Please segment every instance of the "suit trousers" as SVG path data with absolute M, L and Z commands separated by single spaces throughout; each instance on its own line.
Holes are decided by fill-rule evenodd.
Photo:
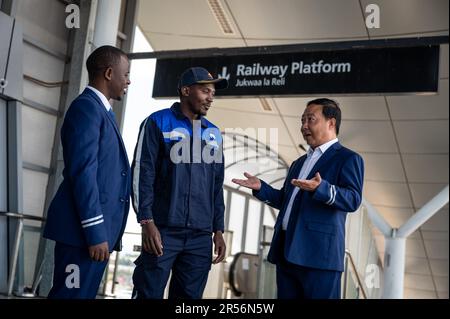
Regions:
M 284 258 L 284 254 L 282 254 L 283 258 L 276 266 L 277 295 L 278 299 L 340 299 L 341 283 L 341 278 L 342 272 L 338 271 L 318 269 L 298 265 L 291 263 Z M 285 235 L 285 231 L 281 231 L 280 249 L 284 251 Z
M 56 242 L 54 258 L 55 258 L 54 266 L 53 285 L 48 296 L 49 299 L 95 299 L 107 262 L 98 262 L 91 259 L 87 247 L 75 247 Z

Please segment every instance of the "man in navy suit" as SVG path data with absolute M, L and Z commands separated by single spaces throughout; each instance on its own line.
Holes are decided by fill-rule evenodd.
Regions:
M 129 84 L 129 62 L 125 53 L 113 46 L 103 46 L 96 49 L 88 58 L 86 64 L 89 76 L 89 85 L 72 103 L 66 113 L 61 132 L 64 162 L 63 180 L 49 208 L 43 237 L 56 241 L 53 286 L 47 298 L 83 298 L 94 299 L 98 290 L 104 270 L 112 250 L 120 250 L 121 240 L 125 227 L 129 208 L 130 184 L 130 168 L 125 148 L 110 104 L 109 99 L 121 100 Z
M 310 147 L 307 153 L 298 159 L 291 165 L 287 177 L 281 190 L 277 190 L 252 175 L 245 173 L 246 180 L 233 179 L 233 182 L 253 190 L 253 195 L 273 207 L 280 210 L 274 229 L 274 233 L 268 257 L 269 262 L 276 264 L 278 296 L 281 299 L 340 299 L 340 283 L 345 251 L 345 222 L 347 213 L 356 211 L 361 204 L 364 172 L 364 165 L 361 156 L 340 144 L 337 138 L 341 120 L 341 111 L 336 101 L 322 98 L 308 102 L 302 117 L 301 133 Z

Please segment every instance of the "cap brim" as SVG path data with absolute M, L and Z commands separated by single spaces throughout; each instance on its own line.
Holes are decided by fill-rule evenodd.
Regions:
M 198 81 L 195 83 L 202 84 L 207 84 L 211 83 L 215 84 L 215 88 L 218 89 L 224 89 L 228 87 L 228 80 L 224 78 L 217 78 L 219 79 L 206 80 Z

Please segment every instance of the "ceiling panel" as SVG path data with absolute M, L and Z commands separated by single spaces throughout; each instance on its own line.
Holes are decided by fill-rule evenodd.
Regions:
M 278 114 L 273 106 L 271 111 L 267 111 L 263 109 L 261 103 L 259 99 L 251 98 L 252 99 L 246 98 L 238 99 L 220 98 L 216 98 L 213 104 L 213 108 L 222 108 L 228 110 L 233 110 L 241 112 L 239 113 L 244 113 L 248 112 L 253 113 L 269 114 L 278 115 Z M 272 107 L 270 99 L 267 99 L 267 101 Z
M 378 212 L 388 223 L 391 227 L 397 228 L 404 224 L 409 218 L 411 218 L 414 212 L 413 209 L 409 208 L 399 208 L 380 206 L 374 205 L 374 206 Z
M 409 182 L 434 183 L 448 183 L 449 179 L 449 155 L 418 155 L 404 154 L 403 157 L 405 167 Z
M 448 208 L 443 208 L 435 214 L 423 224 L 420 228 L 421 230 L 432 232 L 430 231 L 439 232 L 447 232 L 447 237 L 448 239 L 449 223 L 449 213 Z M 429 236 L 428 234 L 427 239 L 433 239 Z
M 449 288 L 449 280 L 448 276 L 434 276 L 434 278 L 436 286 L 436 290 L 439 292 L 448 292 Z
M 434 231 L 423 230 L 423 228 L 421 228 L 421 232 L 424 240 L 449 240 L 449 232 L 447 231 Z
M 399 154 L 387 154 L 365 153 L 361 153 L 364 160 L 365 174 L 365 180 L 378 181 L 405 182 L 406 182 L 401 163 Z
M 406 207 L 413 207 L 409 197 L 407 185 L 403 183 L 383 183 L 377 182 L 365 181 L 364 186 L 364 195 L 367 200 L 374 205 L 387 206 L 408 208 Z
M 143 30 L 144 34 L 149 41 L 154 51 L 171 50 L 179 50 L 188 49 L 205 48 L 220 47 L 218 48 L 233 47 L 240 47 L 245 46 L 244 42 L 239 39 L 206 38 L 185 36 L 172 35 L 152 34 Z
M 273 45 L 296 44 L 308 43 L 331 42 L 339 42 L 344 40 L 343 38 L 327 38 L 313 39 L 309 38 L 301 39 L 294 38 L 288 39 L 248 39 L 247 37 L 246 42 L 249 46 L 268 46 Z M 366 35 L 364 36 L 358 36 L 345 38 L 345 40 L 352 41 L 368 40 L 368 36 Z
M 449 299 L 449 295 L 448 291 L 446 292 L 437 292 L 439 299 Z
M 278 147 L 278 151 L 282 158 L 286 161 L 288 165 L 291 165 L 293 161 L 300 157 L 299 152 L 293 147 L 295 146 L 285 146 L 279 145 Z
M 187 1 L 171 0 L 153 0 L 151 1 L 140 1 L 138 13 L 138 23 L 144 32 L 157 32 L 170 35 L 191 35 L 207 37 L 226 37 L 220 28 L 206 0 L 191 0 Z M 238 32 L 235 36 L 238 37 Z M 203 40 L 207 40 L 205 37 Z
M 438 153 L 436 154 L 448 153 L 449 149 L 449 124 L 448 120 L 417 121 L 395 121 L 394 125 L 399 143 L 401 152 L 406 153 Z
M 429 258 L 437 259 L 441 259 L 448 260 L 449 258 L 449 242 L 447 241 L 437 241 L 425 240 L 424 242 L 426 251 Z
M 410 257 L 417 257 L 424 258 L 426 257 L 424 245 L 422 240 L 420 239 L 414 239 L 408 238 L 406 241 L 406 255 Z
M 437 296 L 435 291 L 424 290 L 418 289 L 411 289 L 405 288 L 404 291 L 403 298 L 406 299 L 435 299 L 436 297 Z
M 341 123 L 339 138 L 340 142 L 345 146 L 359 152 L 371 152 L 394 153 L 397 151 L 390 123 L 386 121 L 349 121 L 343 120 Z M 300 132 L 300 122 L 298 118 L 288 117 L 284 117 L 292 136 L 294 137 L 296 144 L 306 144 Z
M 420 33 L 445 30 L 448 32 L 448 16 L 449 4 L 448 0 L 361 0 L 361 3 L 364 8 L 369 4 L 373 3 L 378 5 L 380 9 L 380 28 L 374 28 L 368 29 L 371 36 L 381 36 Z
M 416 289 L 433 290 L 435 289 L 431 275 L 421 275 L 415 274 L 405 273 L 404 282 L 404 287 L 407 288 Z
M 424 258 L 408 257 L 406 257 L 405 264 L 405 272 L 410 274 L 431 275 L 431 273 L 430 268 L 428 263 L 428 259 Z
M 312 39 L 335 38 L 364 37 L 367 35 L 358 0 L 337 1 L 321 0 L 285 0 L 281 1 L 265 0 L 227 0 L 239 26 L 245 38 L 268 39 Z M 249 19 L 250 14 L 253 18 Z
M 421 207 L 429 201 L 443 189 L 447 184 L 433 184 L 419 183 L 421 184 L 415 183 L 410 183 L 410 186 L 414 202 L 416 208 L 420 208 Z
M 257 133 L 259 128 L 266 129 L 267 143 L 269 141 L 270 128 L 278 131 L 278 144 L 281 145 L 292 146 L 291 140 L 286 130 L 284 125 L 279 116 L 250 113 L 243 117 L 238 111 L 215 108 L 212 108 L 208 113 L 208 119 L 214 123 L 223 131 L 228 129 L 232 130 L 238 128 L 250 130 Z
M 394 138 L 390 122 L 386 121 L 347 121 L 343 120 L 341 123 L 340 133 L 339 137 L 344 146 L 348 147 L 356 151 L 363 152 L 397 153 L 397 149 Z
M 342 113 L 342 118 L 345 120 L 388 120 L 389 118 L 383 96 L 362 97 L 356 96 L 354 97 L 328 97 L 335 100 L 339 103 Z M 307 103 L 315 98 L 275 98 L 276 102 L 282 114 L 293 116 L 300 118 L 306 107 Z
M 300 129 L 300 121 L 298 118 L 288 117 L 283 117 L 284 121 L 285 121 L 290 133 L 294 140 L 296 145 L 302 144 L 305 145 L 306 149 L 308 149 L 308 147 L 301 134 Z
M 448 260 L 430 259 L 431 270 L 433 275 L 442 276 L 448 276 L 449 266 L 449 262 Z
M 393 120 L 410 120 L 433 119 L 449 119 L 449 80 L 439 80 L 439 92 L 435 95 L 417 95 L 395 96 L 388 96 L 387 98 L 390 112 Z

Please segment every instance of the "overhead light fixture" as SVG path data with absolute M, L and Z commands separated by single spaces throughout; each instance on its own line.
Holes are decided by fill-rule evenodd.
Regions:
M 233 34 L 235 33 L 232 27 L 228 17 L 220 1 L 218 0 L 207 0 L 208 3 L 211 10 L 223 33 L 227 35 Z
M 269 103 L 266 98 L 259 98 L 261 104 L 264 111 L 272 111 L 272 109 Z

